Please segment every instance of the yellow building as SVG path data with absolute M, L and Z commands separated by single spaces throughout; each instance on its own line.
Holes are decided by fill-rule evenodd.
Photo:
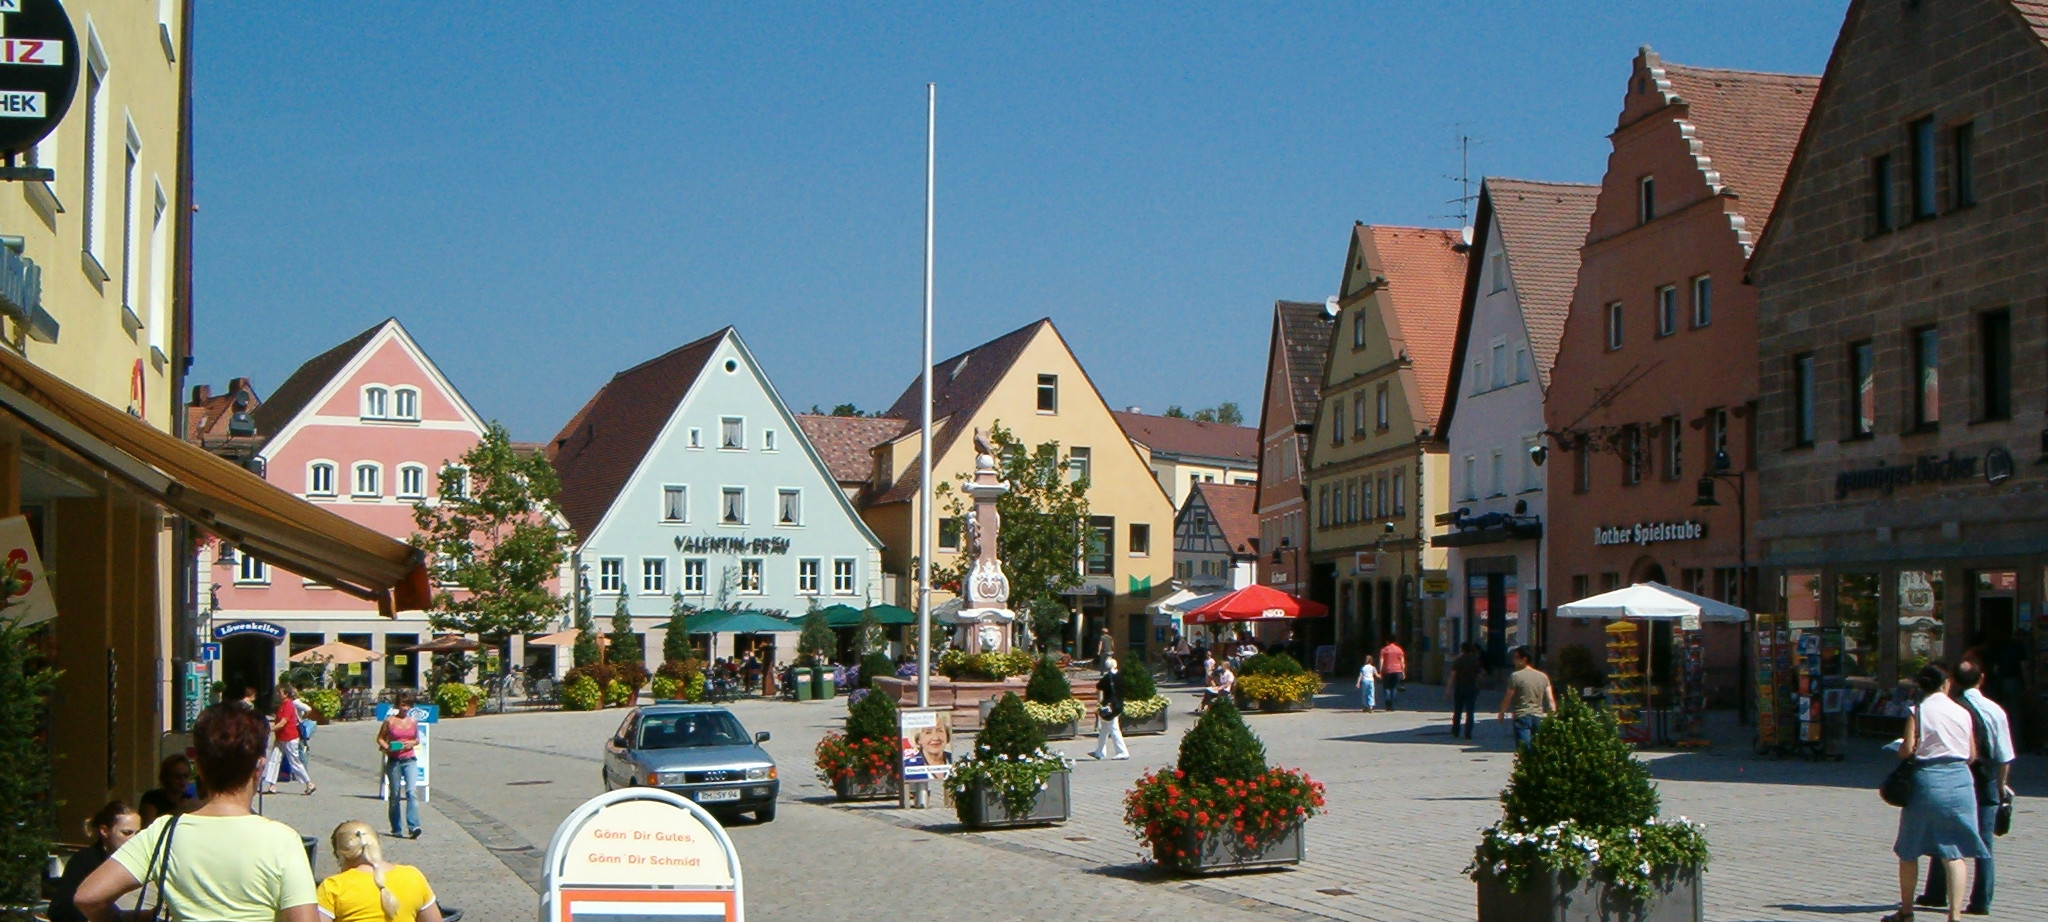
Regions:
M 0 316 L 0 517 L 24 516 L 53 597 L 55 617 L 36 639 L 48 664 L 62 671 L 48 720 L 59 837 L 75 839 L 82 820 L 110 798 L 130 801 L 153 785 L 164 736 L 185 717 L 182 692 L 204 690 L 187 668 L 199 642 L 188 619 L 197 588 L 187 568 L 190 548 L 206 534 L 220 536 L 244 551 L 392 608 L 424 604 L 427 584 L 417 551 L 284 494 L 255 476 L 182 441 L 182 376 L 190 355 L 188 3 L 75 0 L 65 5 L 78 42 L 79 83 L 73 101 L 55 131 L 15 164 L 50 171 L 50 178 L 0 182 Z
M 1448 462 L 1436 422 L 1442 406 L 1465 272 L 1465 248 L 1457 231 L 1362 225 L 1355 227 L 1343 277 L 1304 479 L 1310 506 L 1310 595 L 1331 606 L 1334 635 L 1314 638 L 1337 646 L 1340 671 L 1394 638 L 1409 655 L 1408 676 L 1434 682 L 1441 672 L 1445 551 L 1426 544 L 1433 517 L 1446 509 Z
M 934 479 L 957 485 L 973 468 L 973 431 L 1001 425 L 1028 447 L 1056 440 L 1076 473 L 1088 476 L 1092 539 L 1081 562 L 1083 585 L 1073 597 L 1075 614 L 1062 640 L 1077 657 L 1095 654 L 1099 626 L 1110 625 L 1117 653 L 1143 652 L 1157 646 L 1143 607 L 1164 590 L 1172 574 L 1172 532 L 1175 508 L 1150 468 L 1148 453 L 1130 440 L 1050 320 L 1040 320 L 934 365 Z M 883 416 L 906 421 L 900 432 L 871 448 L 875 463 L 861 514 L 886 545 L 883 569 L 898 576 L 899 605 L 915 606 L 913 562 L 917 547 L 920 387 L 915 380 Z M 934 538 L 936 567 L 953 565 L 961 551 L 959 528 L 943 522 Z M 935 591 L 934 606 L 950 597 Z

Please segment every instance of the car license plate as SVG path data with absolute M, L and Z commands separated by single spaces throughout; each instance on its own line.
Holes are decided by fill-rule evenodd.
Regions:
M 739 800 L 741 792 L 737 789 L 724 789 L 720 790 L 708 790 L 697 792 L 695 798 L 697 802 L 704 803 L 735 801 Z

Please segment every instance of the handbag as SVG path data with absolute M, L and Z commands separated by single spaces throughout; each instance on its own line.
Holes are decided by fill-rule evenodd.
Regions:
M 1098 716 L 1102 719 L 1106 720 L 1115 716 L 1113 708 L 1107 705 L 1103 705 L 1098 708 Z
M 1879 788 L 1879 793 L 1884 802 L 1892 806 L 1904 808 L 1910 800 L 1914 786 L 1918 767 L 1917 760 L 1905 759 L 1899 762 L 1884 779 Z
M 164 897 L 172 839 L 181 816 L 173 814 L 170 818 L 163 835 L 155 844 L 142 885 L 145 892 L 138 897 L 138 908 L 130 918 L 152 922 L 164 916 Z M 156 889 L 155 905 L 148 905 L 147 890 L 153 884 Z
M 2007 835 L 2010 830 L 2013 806 L 2011 796 L 2002 796 L 1995 815 L 1994 830 L 1995 836 L 2001 837 Z

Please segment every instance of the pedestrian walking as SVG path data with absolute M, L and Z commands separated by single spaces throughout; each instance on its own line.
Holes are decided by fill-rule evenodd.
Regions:
M 114 901 L 148 883 L 166 918 L 215 922 L 318 922 L 317 900 L 310 864 L 298 833 L 290 827 L 254 814 L 251 810 L 271 732 L 263 716 L 230 702 L 205 709 L 191 732 L 200 775 L 206 780 L 209 797 L 203 805 L 187 814 L 162 817 L 129 840 L 79 886 L 75 902 L 86 918 L 100 922 L 116 918 Z
M 1379 674 L 1372 655 L 1367 653 L 1360 668 L 1356 685 L 1360 692 L 1362 712 L 1370 713 L 1375 709 L 1377 680 Z
M 1912 791 L 1900 816 L 1894 851 L 1898 861 L 1900 909 L 1885 917 L 1885 922 L 1912 922 L 1919 858 L 1938 858 L 1946 879 L 1946 906 L 1948 922 L 1960 922 L 1964 892 L 1965 859 L 1989 858 L 1979 828 L 1978 794 L 1968 765 L 1977 755 L 1971 714 L 1951 696 L 1959 693 L 1945 668 L 1930 663 L 1913 678 L 1924 696 L 1908 715 L 1897 757 L 1914 764 Z
M 402 690 L 395 695 L 392 709 L 380 726 L 376 736 L 377 747 L 383 756 L 389 826 L 392 835 L 418 839 L 421 833 L 417 802 L 419 789 L 424 785 L 423 772 L 417 760 L 419 725 L 409 714 L 414 700 L 411 692 Z
M 335 828 L 330 837 L 331 848 L 341 870 L 320 883 L 317 893 L 321 915 L 336 922 L 441 922 L 442 915 L 435 896 L 424 874 L 414 866 L 386 862 L 372 827 L 363 821 L 348 821 Z
M 86 922 L 87 916 L 76 906 L 75 897 L 81 884 L 127 841 L 138 833 L 142 827 L 138 814 L 122 801 L 113 801 L 106 804 L 87 821 L 85 828 L 88 844 L 70 857 L 51 897 L 47 918 L 52 922 Z
M 263 794 L 278 794 L 276 787 L 280 765 L 288 765 L 292 775 L 303 783 L 305 795 L 315 794 L 317 788 L 306 768 L 301 723 L 303 715 L 295 687 L 288 684 L 279 687 L 281 698 L 277 712 L 271 719 L 273 742 L 265 762 L 263 785 Z
M 1384 710 L 1391 711 L 1395 709 L 1395 703 L 1405 675 L 1405 652 L 1397 641 L 1390 639 L 1379 651 L 1379 667 L 1384 693 Z
M 1951 681 L 1960 690 L 1960 704 L 1972 713 L 1976 759 L 1971 764 L 1977 804 L 1979 838 L 1986 854 L 1976 859 L 1972 887 L 1964 912 L 1973 915 L 1988 915 L 1994 893 L 1996 876 L 1993 857 L 1997 815 L 2002 805 L 2009 804 L 2014 794 L 2009 785 L 2010 767 L 2016 756 L 2008 718 L 2003 708 L 1980 690 L 1986 677 L 1981 663 L 1967 659 L 1957 666 Z M 1926 885 L 1916 904 L 1927 907 L 1945 907 L 1948 902 L 1947 876 L 1934 861 L 1930 861 Z
M 1467 642 L 1462 645 L 1460 654 L 1451 662 L 1451 680 L 1446 687 L 1446 697 L 1451 698 L 1454 706 L 1451 727 L 1453 737 L 1473 738 L 1476 721 L 1476 704 L 1480 689 L 1480 678 L 1485 665 L 1477 643 Z
M 1099 668 L 1107 664 L 1114 654 L 1114 641 L 1112 632 L 1108 626 L 1104 625 L 1100 629 L 1097 636 L 1097 650 L 1094 658 Z
M 1555 711 L 1556 705 L 1553 688 L 1548 676 L 1534 667 L 1532 649 L 1524 644 L 1513 651 L 1514 672 L 1510 675 L 1496 718 L 1503 721 L 1513 716 L 1513 728 L 1516 750 L 1527 746 L 1534 734 L 1540 727 L 1543 717 Z
M 1097 683 L 1099 699 L 1098 720 L 1098 743 L 1091 755 L 1096 759 L 1126 760 L 1129 755 L 1120 726 L 1120 720 L 1124 710 L 1124 702 L 1118 661 L 1111 656 L 1104 658 L 1101 676 Z

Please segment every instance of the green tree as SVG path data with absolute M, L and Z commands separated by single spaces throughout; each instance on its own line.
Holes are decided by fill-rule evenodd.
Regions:
M 837 647 L 837 636 L 827 624 L 823 611 L 814 609 L 803 617 L 798 640 L 798 653 L 822 662 L 832 661 Z
M 1196 411 L 1191 418 L 1193 421 L 1205 423 L 1212 423 L 1217 421 L 1217 415 L 1215 409 L 1204 409 Z
M 1062 592 L 1080 586 L 1079 557 L 1089 518 L 1088 478 L 1071 476 L 1070 458 L 1057 441 L 1048 441 L 1029 449 L 997 421 L 989 437 L 998 454 L 998 476 L 1012 486 L 996 503 L 1001 522 L 998 552 L 1010 584 L 1009 606 L 1028 617 L 1034 640 L 1041 650 L 1058 637 L 1070 614 Z M 952 566 L 934 568 L 933 585 L 960 584 L 973 561 L 963 553 Z M 963 516 L 968 512 L 964 498 L 948 484 L 937 489 L 946 496 L 950 515 Z M 964 472 L 955 479 L 966 480 L 970 476 Z
M 608 661 L 614 663 L 644 663 L 644 654 L 640 638 L 635 634 L 627 594 L 622 591 L 618 597 L 611 620 L 608 637 L 610 641 Z
M 687 618 L 696 613 L 696 608 L 687 602 L 679 589 L 672 595 L 670 619 L 667 623 L 663 644 L 663 662 L 680 662 L 694 658 L 694 652 L 687 629 Z
M 1622 830 L 1645 824 L 1659 812 L 1659 797 L 1647 767 L 1621 738 L 1611 714 L 1582 703 L 1577 694 L 1558 695 L 1558 712 L 1545 719 L 1530 743 L 1517 753 L 1510 780 L 1500 797 L 1506 820 L 1516 829 L 1539 829 L 1568 820 L 1601 829 Z
M 1267 771 L 1266 754 L 1262 743 L 1243 722 L 1241 714 L 1227 696 L 1211 703 L 1198 722 L 1181 740 L 1176 766 L 1192 781 L 1209 782 L 1219 779 L 1240 781 L 1254 778 Z
M 414 544 L 426 552 L 443 587 L 435 593 L 428 611 L 432 629 L 477 635 L 490 647 L 513 635 L 540 631 L 561 616 L 565 603 L 548 585 L 565 561 L 569 537 L 555 525 L 558 477 L 544 455 L 514 451 L 506 428 L 492 421 L 478 443 L 441 473 L 438 501 L 416 503 Z
M 1179 405 L 1170 405 L 1166 410 L 1163 415 L 1169 418 L 1186 419 L 1188 416 L 1185 410 Z
M 1042 727 L 1028 716 L 1022 701 L 1013 693 L 1005 693 L 1002 699 L 992 708 L 989 718 L 977 735 L 976 746 L 976 758 L 988 759 L 1000 756 L 1015 758 L 1034 756 L 1046 747 L 1046 739 Z
M 45 737 L 48 703 L 59 673 L 45 666 L 38 653 L 37 628 L 24 628 L 0 615 L 0 903 L 26 907 L 39 898 L 41 874 L 55 833 L 54 801 L 50 795 L 51 761 Z M 0 598 L 10 597 L 21 585 L 11 577 L 4 580 Z
M 1073 697 L 1071 685 L 1051 655 L 1038 658 L 1026 687 L 1026 699 L 1042 705 L 1052 705 L 1059 704 Z
M 1215 413 L 1215 421 L 1223 425 L 1240 426 L 1244 424 L 1244 416 L 1238 404 L 1233 401 L 1225 401 L 1217 407 Z
M 890 695 L 877 692 L 872 692 L 862 696 L 851 704 L 843 726 L 847 738 L 851 740 L 893 740 L 900 737 L 898 710 L 894 700 Z
M 591 591 L 585 583 L 577 588 L 575 599 L 575 628 L 577 632 L 572 651 L 573 664 L 580 669 L 600 662 L 602 653 L 591 607 Z

